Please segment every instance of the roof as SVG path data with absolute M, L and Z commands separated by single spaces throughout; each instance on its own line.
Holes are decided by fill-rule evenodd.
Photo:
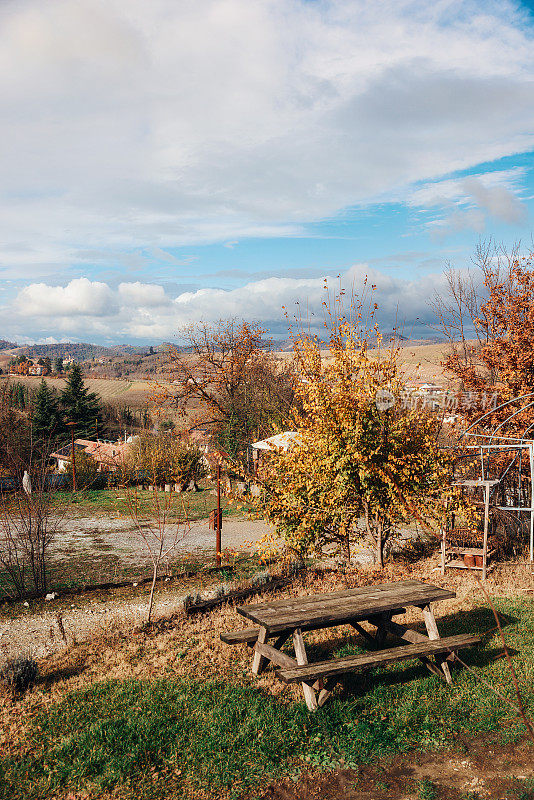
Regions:
M 298 437 L 298 432 L 294 431 L 287 431 L 275 435 L 266 439 L 256 442 L 251 445 L 253 449 L 259 450 L 276 451 L 278 448 L 284 451 L 288 450 L 291 445 Z
M 82 450 L 93 457 L 99 463 L 110 465 L 116 465 L 121 463 L 127 450 L 129 449 L 131 443 L 125 443 L 121 441 L 114 443 L 79 439 L 75 439 L 75 446 L 77 450 Z M 51 457 L 66 460 L 71 460 L 71 445 L 69 444 L 50 454 Z

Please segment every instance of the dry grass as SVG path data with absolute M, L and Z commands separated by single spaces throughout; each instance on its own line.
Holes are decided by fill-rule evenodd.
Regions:
M 90 640 L 75 645 L 40 662 L 41 678 L 33 690 L 20 700 L 13 700 L 8 694 L 0 695 L 0 747 L 19 751 L 24 745 L 24 727 L 38 710 L 56 703 L 69 691 L 86 688 L 97 681 L 112 679 L 202 676 L 203 680 L 228 680 L 234 684 L 249 685 L 253 679 L 250 673 L 250 650 L 245 646 L 228 646 L 220 641 L 220 632 L 247 626 L 246 622 L 237 614 L 233 606 L 227 605 L 211 613 L 190 618 L 178 613 L 169 618 L 161 617 L 147 630 L 133 620 L 111 623 Z M 411 565 L 396 563 L 387 566 L 384 570 L 352 571 L 345 574 L 308 574 L 279 596 L 295 596 L 381 582 L 417 578 L 437 583 L 456 592 L 456 598 L 437 604 L 437 617 L 464 613 L 485 603 L 475 577 L 464 571 L 448 571 L 443 578 L 436 570 L 436 557 Z M 534 576 L 528 564 L 506 564 L 497 567 L 489 577 L 488 588 L 492 596 L 514 596 L 534 593 Z M 254 681 L 257 686 L 286 704 L 301 699 L 300 687 L 281 683 L 270 670 Z M 339 647 L 344 641 L 342 629 L 329 629 L 308 634 L 309 647 Z M 414 608 L 405 616 L 408 622 L 420 621 L 419 613 Z

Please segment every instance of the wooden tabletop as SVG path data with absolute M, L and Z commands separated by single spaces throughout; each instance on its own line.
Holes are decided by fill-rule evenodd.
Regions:
M 455 597 L 455 593 L 417 580 L 409 580 L 393 583 L 379 584 L 327 593 L 320 593 L 297 598 L 291 598 L 265 603 L 237 607 L 238 613 L 265 628 L 271 633 L 299 628 L 310 630 L 344 624 L 348 622 L 366 620 L 372 615 L 406 606 L 416 606 Z

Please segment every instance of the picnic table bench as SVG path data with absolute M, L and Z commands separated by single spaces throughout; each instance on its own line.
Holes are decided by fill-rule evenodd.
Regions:
M 359 671 L 405 659 L 419 659 L 434 674 L 450 684 L 451 678 L 448 662 L 454 661 L 458 650 L 475 645 L 480 641 L 479 637 L 465 634 L 441 638 L 431 606 L 433 602 L 456 597 L 454 592 L 416 580 L 394 582 L 237 607 L 238 613 L 256 623 L 255 627 L 221 634 L 221 640 L 231 645 L 245 643 L 253 648 L 252 672 L 257 675 L 271 662 L 278 667 L 278 676 L 287 683 L 300 682 L 308 708 L 313 711 L 324 704 L 341 676 L 346 673 Z M 372 648 L 372 652 L 308 663 L 303 632 L 337 626 L 350 624 Z M 393 621 L 393 617 L 404 614 L 409 605 L 421 609 L 427 633 L 426 635 Z M 281 648 L 291 636 L 295 657 L 282 652 Z M 388 634 L 397 638 L 397 646 L 383 648 Z M 372 633 L 362 626 L 362 622 L 370 623 L 376 630 Z

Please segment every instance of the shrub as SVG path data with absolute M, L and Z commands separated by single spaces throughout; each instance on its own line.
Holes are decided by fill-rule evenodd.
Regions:
M 0 672 L 0 679 L 15 693 L 23 693 L 34 684 L 38 674 L 38 665 L 34 658 L 30 655 L 21 655 L 13 659 L 8 660 Z

